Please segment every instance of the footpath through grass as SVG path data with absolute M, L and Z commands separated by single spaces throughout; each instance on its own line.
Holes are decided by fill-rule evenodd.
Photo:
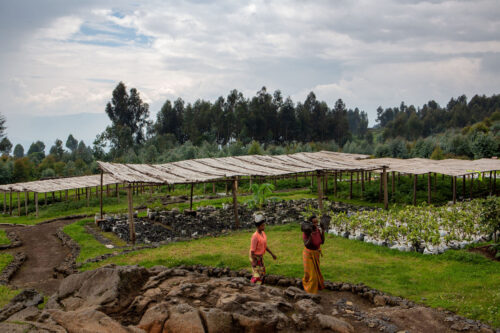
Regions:
M 500 263 L 488 260 L 479 255 L 462 251 L 450 251 L 440 256 L 426 256 L 416 253 L 404 253 L 386 248 L 329 235 L 324 246 L 321 266 L 324 277 L 329 280 L 364 284 L 391 294 L 404 297 L 430 306 L 447 308 L 467 317 L 484 321 L 500 327 Z M 192 265 L 198 264 L 223 267 L 227 266 L 233 269 L 249 268 L 248 255 L 249 244 L 252 231 L 240 231 L 230 235 L 169 244 L 156 249 L 143 250 L 111 258 L 99 263 L 85 264 L 83 269 L 88 270 L 111 263 L 122 265 L 138 264 L 147 268 L 155 265 L 176 266 L 182 264 Z M 274 262 L 269 256 L 265 257 L 268 274 L 278 274 L 293 277 L 299 277 L 303 275 L 301 233 L 298 225 L 267 227 L 268 245 L 279 258 Z

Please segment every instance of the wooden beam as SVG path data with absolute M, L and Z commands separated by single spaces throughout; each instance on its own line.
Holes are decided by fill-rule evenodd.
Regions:
M 234 177 L 233 181 L 232 192 L 233 202 L 233 206 L 235 222 L 235 228 L 238 229 L 239 229 L 240 225 L 238 211 L 237 191 L 237 181 L 238 183 L 237 177 Z M 226 181 L 226 185 L 227 187 L 227 183 Z
M 463 175 L 462 178 L 462 192 L 463 200 L 465 199 L 466 185 L 466 175 Z
M 103 219 L 103 170 L 101 170 L 100 179 L 100 213 L 100 219 Z
M 388 208 L 388 198 L 387 173 L 386 167 L 384 165 L 383 170 L 382 176 L 383 180 L 384 194 L 384 209 L 387 210 Z
M 413 205 L 416 205 L 416 201 L 417 187 L 417 175 L 415 174 L 413 178 Z
M 456 176 L 453 176 L 452 180 L 453 186 L 453 204 L 457 203 L 456 202 Z
M 318 206 L 320 211 L 323 212 L 323 201 L 322 180 L 322 176 L 320 171 L 317 171 L 317 182 L 318 200 Z
M 132 188 L 131 184 L 128 184 L 127 187 L 128 206 L 128 210 L 129 230 L 129 237 L 130 241 L 134 246 L 135 244 L 136 239 L 134 221 L 133 203 L 133 199 Z
M 28 213 L 28 202 L 29 192 L 25 191 L 25 214 L 27 217 Z
M 38 193 L 36 192 L 34 192 L 35 209 L 36 214 L 36 218 L 40 217 L 39 216 L 39 208 L 38 197 Z
M 192 210 L 193 206 L 192 208 L 193 202 L 193 193 L 194 183 L 191 183 L 190 196 L 190 210 Z
M 20 197 L 20 193 L 18 190 L 17 195 L 18 211 L 18 215 L 20 218 L 21 214 L 21 206 Z
M 428 201 L 427 199 L 428 204 L 431 204 L 431 174 L 430 171 L 427 175 L 427 184 L 428 190 L 427 188 L 428 192 Z

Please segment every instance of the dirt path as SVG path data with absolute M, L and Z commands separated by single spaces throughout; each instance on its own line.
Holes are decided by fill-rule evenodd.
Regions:
M 58 229 L 66 225 L 74 222 L 79 219 L 73 219 L 71 220 L 61 220 L 39 225 L 23 227 L 13 226 L 0 226 L 3 229 L 16 232 L 22 242 L 22 246 L 12 249 L 5 250 L 1 252 L 14 254 L 18 252 L 22 252 L 26 254 L 27 258 L 25 262 L 12 278 L 9 284 L 19 288 L 34 288 L 45 295 L 49 296 L 56 291 L 63 277 L 54 278 L 54 272 L 53 268 L 59 265 L 70 253 L 70 249 L 63 245 L 59 238 L 55 235 Z

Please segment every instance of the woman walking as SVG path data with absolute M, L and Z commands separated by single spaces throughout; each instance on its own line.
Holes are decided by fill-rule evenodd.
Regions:
M 305 246 L 303 252 L 303 256 L 304 276 L 302 280 L 303 284 L 304 290 L 310 293 L 316 294 L 320 290 L 324 289 L 324 279 L 320 270 L 320 266 L 321 244 L 324 244 L 325 237 L 323 229 L 318 227 L 318 218 L 314 215 L 308 219 L 312 223 L 312 228 L 304 230 L 303 235 L 303 241 Z
M 252 236 L 251 241 L 250 254 L 249 252 L 250 259 L 252 266 L 252 276 L 251 281 L 252 283 L 261 284 L 264 282 L 265 272 L 266 274 L 265 266 L 263 261 L 263 257 L 266 251 L 276 260 L 276 256 L 272 252 L 267 246 L 267 237 L 264 231 L 265 229 L 265 220 L 260 221 L 255 223 L 257 230 Z

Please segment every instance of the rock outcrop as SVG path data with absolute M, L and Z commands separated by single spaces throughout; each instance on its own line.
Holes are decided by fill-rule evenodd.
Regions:
M 396 306 L 376 304 L 362 296 L 363 288 L 352 284 L 342 292 L 343 284 L 334 285 L 329 281 L 328 286 L 339 291 L 326 291 L 316 295 L 311 295 L 292 285 L 297 280 L 275 276 L 274 283 L 285 287 L 252 285 L 246 276 L 247 272 L 197 266 L 178 268 L 167 268 L 159 265 L 149 269 L 136 266 L 116 266 L 110 265 L 95 270 L 71 275 L 64 279 L 56 293 L 50 297 L 42 311 L 35 307 L 44 299 L 33 290 L 22 293 L 0 312 L 0 331 L 19 332 L 228 332 L 337 332 L 341 333 L 358 332 L 404 332 L 407 318 L 413 332 L 423 332 L 432 327 L 441 332 L 453 332 L 453 326 L 470 331 L 493 331 L 488 326 L 472 321 L 465 321 L 456 316 L 448 316 L 443 312 L 402 302 Z M 425 318 L 425 322 L 419 323 L 419 318 Z

